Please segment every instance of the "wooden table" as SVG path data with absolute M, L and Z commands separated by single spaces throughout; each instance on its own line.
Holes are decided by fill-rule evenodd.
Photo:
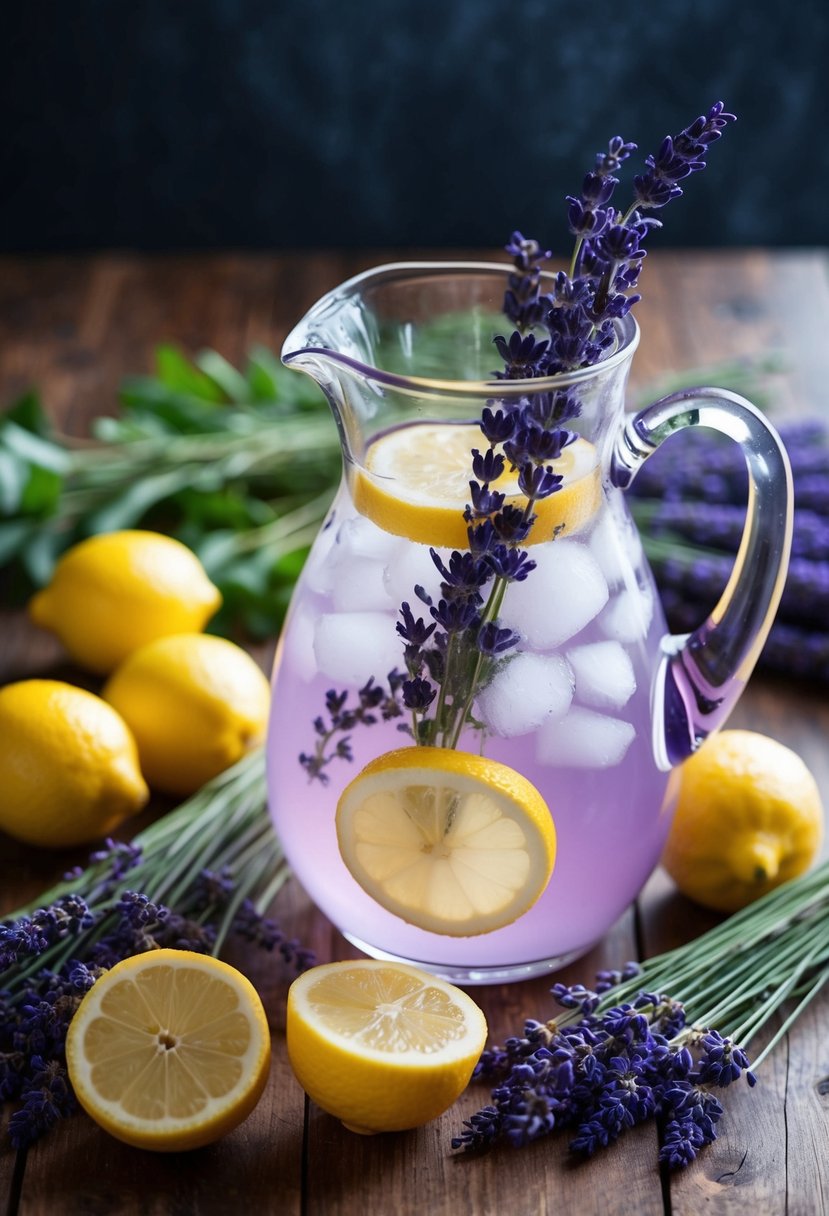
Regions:
M 287 979 L 272 958 L 237 953 L 232 960 L 244 966 L 263 994 L 273 1029 L 273 1073 L 263 1101 L 245 1124 L 220 1144 L 187 1155 L 157 1156 L 130 1149 L 109 1138 L 81 1114 L 67 1121 L 25 1155 L 14 1153 L 0 1135 L 0 1203 L 8 1214 L 168 1214 L 252 1212 L 296 1216 L 429 1212 L 433 1216 L 578 1212 L 638 1216 L 744 1211 L 810 1216 L 829 1207 L 829 993 L 817 1001 L 767 1061 L 754 1092 L 742 1085 L 727 1093 L 720 1138 L 690 1169 L 669 1179 L 659 1174 L 654 1126 L 638 1128 L 613 1149 L 586 1163 L 572 1163 L 560 1136 L 517 1152 L 504 1147 L 481 1159 L 459 1159 L 449 1148 L 450 1137 L 488 1095 L 474 1086 L 444 1118 L 414 1133 L 357 1138 L 305 1100 L 287 1064 L 283 1030 Z M 148 258 L 109 256 L 74 259 L 5 259 L 0 277 L 0 403 L 35 384 L 62 427 L 82 435 L 90 416 L 113 411 L 120 377 L 149 369 L 154 344 L 172 339 L 191 351 L 211 345 L 236 362 L 255 341 L 277 349 L 289 325 L 323 292 L 359 269 L 389 258 L 376 252 L 366 255 L 211 256 Z M 805 252 L 660 253 L 649 257 L 638 314 L 644 335 L 635 367 L 638 382 L 724 358 L 780 350 L 792 368 L 781 380 L 777 416 L 829 412 L 829 302 L 824 255 Z M 824 688 L 756 675 L 730 723 L 771 733 L 800 753 L 817 776 L 829 808 L 829 701 Z M 677 894 L 659 871 L 598 949 L 563 974 L 589 982 L 598 968 L 658 952 L 705 930 L 716 920 Z M 8 612 L 0 617 L 1 679 L 67 671 L 57 645 Z M 33 896 L 65 868 L 65 859 L 19 847 L 0 837 L 0 915 Z M 547 980 L 474 990 L 498 1041 L 529 1016 L 552 1016 Z M 354 953 L 292 881 L 275 909 L 285 928 L 312 946 L 322 962 Z

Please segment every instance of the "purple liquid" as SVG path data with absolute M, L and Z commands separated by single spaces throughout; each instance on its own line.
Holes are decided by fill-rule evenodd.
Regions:
M 340 859 L 335 832 L 335 810 L 340 793 L 370 759 L 408 744 L 396 721 L 356 727 L 351 734 L 354 762 L 336 759 L 327 767 L 330 783 L 310 782 L 297 757 L 314 748 L 313 720 L 322 713 L 328 688 L 357 690 L 372 674 L 380 681 L 389 668 L 384 657 L 395 653 L 394 625 L 409 565 L 423 558 L 426 547 L 390 537 L 356 514 L 344 488 L 309 558 L 294 597 L 276 663 L 268 746 L 268 780 L 272 816 L 291 866 L 313 900 L 336 926 L 361 948 L 374 955 L 403 958 L 459 980 L 484 982 L 538 974 L 582 953 L 601 938 L 635 896 L 658 861 L 676 799 L 674 774 L 659 770 L 654 759 L 651 699 L 664 622 L 635 532 L 617 494 L 569 546 L 583 545 L 607 584 L 608 600 L 589 621 L 559 645 L 538 653 L 567 655 L 574 648 L 611 640 L 617 657 L 621 646 L 632 664 L 635 689 L 620 705 L 596 707 L 596 690 L 576 677 L 573 703 L 561 721 L 510 739 L 487 734 L 484 753 L 522 772 L 542 793 L 554 818 L 558 842 L 557 862 L 548 887 L 535 906 L 511 925 L 481 936 L 459 938 L 424 932 L 387 912 L 357 886 Z M 626 724 L 623 746 L 611 737 L 610 750 L 581 733 L 564 757 L 578 757 L 579 765 L 545 762 L 543 733 L 567 729 L 586 710 Z M 468 731 L 460 748 L 479 751 L 478 735 Z M 345 613 L 367 614 L 348 617 L 349 640 L 339 633 Z M 368 668 L 360 667 L 363 648 Z M 397 662 L 402 669 L 402 641 Z M 352 679 L 341 678 L 352 667 Z

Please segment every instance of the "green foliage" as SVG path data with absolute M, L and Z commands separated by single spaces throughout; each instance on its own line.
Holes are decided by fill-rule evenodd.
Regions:
M 61 553 L 78 540 L 95 533 L 133 527 L 157 528 L 176 536 L 198 553 L 224 596 L 224 606 L 210 628 L 226 634 L 243 630 L 259 638 L 277 634 L 295 580 L 340 474 L 339 443 L 325 402 L 312 380 L 287 370 L 265 347 L 253 348 L 241 372 L 215 351 L 203 351 L 192 361 L 170 344 L 156 349 L 156 375 L 126 378 L 121 388 L 121 416 L 95 418 L 91 429 L 98 442 L 81 444 L 55 434 L 35 392 L 29 393 L 0 416 L 0 572 L 6 601 L 23 602 L 34 588 L 47 582 Z

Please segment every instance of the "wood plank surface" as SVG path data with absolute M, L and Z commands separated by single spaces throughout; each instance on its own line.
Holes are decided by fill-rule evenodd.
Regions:
M 561 1136 L 517 1152 L 503 1146 L 484 1158 L 464 1159 L 450 1152 L 449 1141 L 464 1119 L 488 1098 L 486 1090 L 473 1086 L 445 1117 L 414 1133 L 357 1138 L 305 1100 L 288 1067 L 284 1045 L 284 1002 L 288 980 L 272 958 L 234 954 L 263 995 L 273 1034 L 273 1067 L 265 1097 L 249 1120 L 217 1146 L 167 1157 L 131 1150 L 104 1135 L 83 1115 L 66 1121 L 24 1156 L 11 1151 L 0 1120 L 0 1212 L 27 1216 L 216 1214 L 243 1210 L 292 1216 L 354 1216 L 358 1213 L 449 1216 L 531 1216 L 569 1210 L 623 1216 L 738 1212 L 808 1216 L 829 1208 L 829 996 L 821 997 L 765 1064 L 757 1090 L 740 1085 L 726 1095 L 721 1137 L 691 1168 L 665 1182 L 656 1164 L 656 1130 L 646 1126 L 591 1162 L 571 1162 Z M 95 415 L 114 412 L 121 377 L 149 370 L 155 345 L 172 340 L 191 352 L 211 345 L 235 363 L 257 341 L 277 350 L 289 327 L 315 299 L 347 276 L 394 255 L 376 251 L 364 254 L 231 255 L 144 258 L 128 255 L 49 259 L 0 259 L 0 405 L 34 384 L 63 430 L 83 436 Z M 638 315 L 644 336 L 634 366 L 635 390 L 672 372 L 779 350 L 788 364 L 775 400 L 776 417 L 829 412 L 826 334 L 829 324 L 826 258 L 816 251 L 664 253 L 649 256 Z M 824 687 L 756 675 L 730 723 L 765 731 L 794 748 L 813 769 L 829 806 L 829 703 Z M 598 967 L 657 952 L 698 934 L 717 920 L 675 893 L 665 875 L 660 872 L 596 950 L 561 974 L 588 983 Z M 26 625 L 21 613 L 0 613 L 0 681 L 44 673 L 83 678 L 67 666 L 57 643 Z M 0 915 L 35 895 L 76 859 L 29 850 L 0 836 Z M 549 979 L 474 990 L 497 1041 L 519 1030 L 524 1017 L 550 1017 Z M 274 908 L 285 930 L 313 947 L 321 961 L 356 954 L 291 881 Z M 255 651 L 267 671 L 270 648 Z

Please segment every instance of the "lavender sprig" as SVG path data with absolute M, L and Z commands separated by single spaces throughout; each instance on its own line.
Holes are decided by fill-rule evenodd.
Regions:
M 316 718 L 313 725 L 317 737 L 313 753 L 300 753 L 299 762 L 310 778 L 327 785 L 329 779 L 325 769 L 335 758 L 352 760 L 350 733 L 357 725 L 370 726 L 381 720 L 388 721 L 404 713 L 397 697 L 405 678 L 395 669 L 387 677 L 388 689 L 382 685 L 376 684 L 372 676 L 358 692 L 356 707 L 348 706 L 348 692 L 331 689 L 326 694 L 326 707 L 327 721 L 322 715 Z M 332 741 L 339 735 L 335 743 L 331 747 Z
M 503 657 L 521 641 L 519 635 L 499 625 L 499 613 L 510 583 L 523 581 L 536 566 L 524 546 L 536 519 L 536 504 L 561 489 L 562 481 L 554 466 L 566 446 L 578 437 L 565 425 L 581 414 L 581 402 L 571 391 L 564 389 L 490 400 L 479 423 L 488 448 L 473 451 L 470 499 L 464 511 L 469 550 L 452 552 L 447 563 L 433 549 L 431 555 L 442 581 L 436 603 L 420 586 L 401 606 L 397 631 L 403 641 L 406 677 L 400 684 L 401 700 L 411 716 L 411 734 L 416 744 L 456 748 L 467 726 L 480 727 L 473 719 L 475 698 Z M 633 293 L 645 254 L 642 243 L 659 221 L 649 214 L 683 193 L 677 182 L 704 168 L 706 151 L 732 119 L 720 101 L 676 136 L 666 138 L 634 182 L 634 201 L 623 214 L 612 205 L 619 169 L 636 147 L 615 136 L 583 180 L 581 194 L 567 198 L 569 227 L 576 239 L 569 275 L 560 271 L 548 293 L 541 292 L 543 262 L 551 255 L 535 240 L 515 231 L 506 247 L 514 262 L 503 300 L 504 315 L 517 327 L 509 336 L 495 335 L 493 341 L 504 367 L 494 375 L 503 381 L 526 381 L 600 363 L 616 340 L 616 324 L 640 298 Z M 367 718 L 363 695 L 375 685 L 372 678 L 360 693 L 357 710 L 345 710 L 345 694 L 328 693 L 329 722 L 317 717 L 313 726 L 318 739 L 313 753 L 301 753 L 299 760 L 311 779 L 328 780 L 324 768 L 335 758 L 353 758 L 347 734 L 328 752 L 333 736 Z M 515 476 L 524 506 L 511 505 L 496 487 L 508 467 Z M 414 613 L 414 598 L 425 606 L 431 619 Z M 337 722 L 340 713 L 348 714 L 346 729 Z
M 634 199 L 623 213 L 612 204 L 619 180 L 615 175 L 637 147 L 617 136 L 610 140 L 607 151 L 597 155 L 595 166 L 584 178 L 580 195 L 567 197 L 569 231 L 576 239 L 568 273 L 557 274 L 550 292 L 540 293 L 542 263 L 549 256 L 535 240 L 515 231 L 505 249 L 513 257 L 515 269 L 510 279 L 503 310 L 517 328 L 511 336 L 496 340 L 507 365 L 507 376 L 545 376 L 599 363 L 615 340 L 614 322 L 627 314 L 640 297 L 634 292 L 646 253 L 644 244 L 651 230 L 662 226 L 653 213 L 682 195 L 681 181 L 705 168 L 708 150 L 734 118 L 719 101 L 675 136 L 666 136 L 657 152 L 647 157 L 645 171 L 634 177 Z M 531 330 L 545 330 L 543 340 Z
M 218 955 L 231 931 L 269 951 L 278 950 L 288 965 L 302 971 L 314 957 L 297 942 L 287 938 L 265 911 L 290 874 L 268 815 L 262 750 L 251 754 L 127 844 L 110 841 L 92 856 L 86 870 L 73 870 L 34 903 L 16 910 L 0 924 L 0 1100 L 15 1100 L 20 1104 L 10 1120 L 9 1133 L 15 1147 L 26 1147 L 76 1105 L 65 1070 L 65 1035 L 81 997 L 103 972 L 123 958 L 165 946 Z
M 572 1151 L 588 1156 L 615 1141 L 626 1129 L 654 1117 L 662 1122 L 660 1160 L 670 1167 L 687 1166 L 715 1138 L 724 1107 L 712 1091 L 725 1089 L 743 1077 L 753 1086 L 759 1067 L 803 1010 L 829 980 L 829 867 L 829 862 L 775 890 L 686 945 L 615 974 L 602 973 L 595 987 L 553 985 L 552 996 L 563 1012 L 547 1021 L 526 1020 L 522 1033 L 484 1052 L 475 1075 L 495 1081 L 491 1101 L 468 1120 L 451 1144 L 466 1151 L 486 1148 L 501 1138 L 518 1147 L 562 1128 L 570 1131 Z M 798 1000 L 750 1066 L 746 1048 L 791 999 Z

